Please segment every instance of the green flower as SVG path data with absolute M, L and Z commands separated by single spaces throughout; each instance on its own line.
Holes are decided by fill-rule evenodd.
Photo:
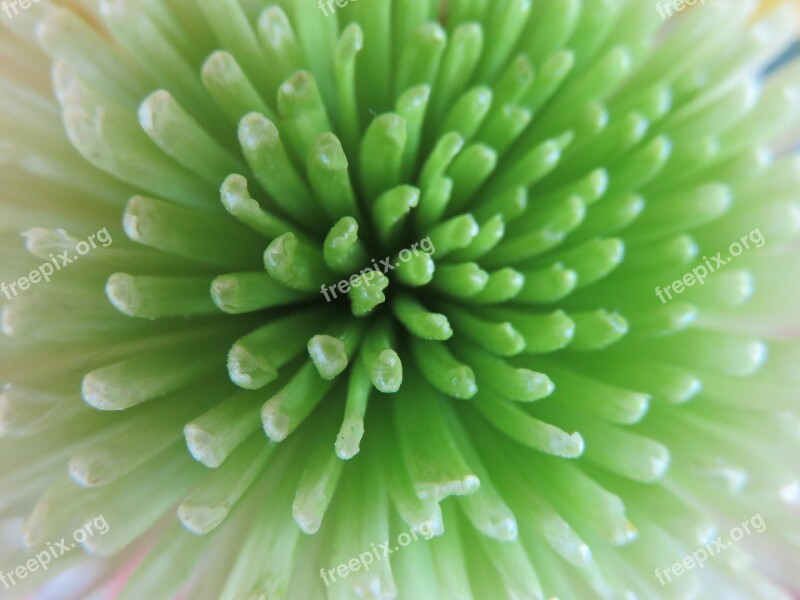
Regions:
M 768 70 L 796 38 L 794 13 L 788 3 L 753 20 L 758 2 L 710 0 L 664 22 L 653 3 L 639 0 L 322 0 L 78 0 L 34 4 L 3 20 L 2 55 L 2 286 L 0 493 L 4 538 L 22 535 L 28 549 L 3 541 L 0 580 L 14 595 L 61 584 L 59 599 L 96 597 L 131 566 L 116 599 L 537 599 L 786 598 L 798 575 L 791 568 L 770 568 L 754 544 L 779 557 L 800 553 L 800 524 L 792 509 L 800 503 L 797 315 L 800 164 L 796 155 L 800 93 L 797 62 Z M 55 550 L 59 539 L 79 542 L 85 552 Z

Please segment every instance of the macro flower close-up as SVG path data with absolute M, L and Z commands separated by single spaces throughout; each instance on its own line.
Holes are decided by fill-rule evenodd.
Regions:
M 0 600 L 799 600 L 800 587 L 800 0 L 2 0 L 0 9 Z

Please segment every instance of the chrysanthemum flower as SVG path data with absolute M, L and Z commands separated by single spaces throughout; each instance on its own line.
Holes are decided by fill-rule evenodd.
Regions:
M 710 0 L 664 19 L 650 0 L 335 0 L 57 0 L 14 4 L 0 40 L 2 228 L 2 364 L 0 368 L 0 507 L 3 519 L 0 565 L 4 598 L 40 590 L 42 598 L 345 600 L 350 599 L 783 599 L 799 584 L 794 563 L 800 553 L 798 375 L 799 182 L 800 64 L 771 68 L 796 38 L 796 14 L 788 2 L 763 11 L 754 0 Z M 27 561 L 100 517 L 109 526 L 43 567 Z M 673 568 L 756 516 L 764 526 L 698 565 Z

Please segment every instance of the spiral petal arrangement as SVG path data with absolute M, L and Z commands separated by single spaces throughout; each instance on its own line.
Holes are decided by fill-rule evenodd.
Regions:
M 9 21 L 1 40 L 2 281 L 12 281 L 48 262 L 52 276 L 20 293 L 3 292 L 0 349 L 0 508 L 7 523 L 23 515 L 26 550 L 4 545 L 0 566 L 13 566 L 102 513 L 110 528 L 77 550 L 15 585 L 19 594 L 66 570 L 79 569 L 87 585 L 69 598 L 86 598 L 134 562 L 117 599 L 536 599 L 787 598 L 792 572 L 775 577 L 743 543 L 665 584 L 653 576 L 753 514 L 763 515 L 773 553 L 800 554 L 798 373 L 799 187 L 800 62 L 771 66 L 797 38 L 797 15 L 789 2 L 767 10 L 754 1 L 711 0 L 665 22 L 652 3 L 635 0 L 322 0 L 77 0 L 34 6 Z

